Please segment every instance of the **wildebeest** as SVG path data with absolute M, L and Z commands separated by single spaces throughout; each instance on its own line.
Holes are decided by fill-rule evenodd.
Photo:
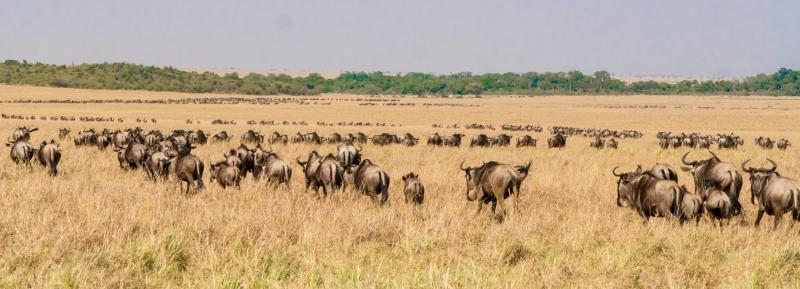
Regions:
M 264 139 L 264 136 L 259 132 L 258 132 L 251 130 L 247 130 L 240 138 L 240 142 L 243 143 L 256 143 L 254 144 L 262 143 Z
M 720 160 L 713 152 L 708 152 L 713 156 L 708 159 L 703 160 L 687 161 L 686 158 L 690 152 L 688 152 L 682 156 L 682 161 L 685 166 L 680 167 L 683 171 L 690 172 L 693 176 L 695 184 L 695 194 L 699 195 L 705 203 L 707 197 L 708 187 L 714 187 L 726 193 L 730 199 L 734 209 L 734 215 L 741 214 L 741 205 L 738 201 L 743 182 L 740 174 L 732 164 Z
M 210 178 L 210 182 L 217 182 L 224 189 L 231 186 L 239 188 L 240 186 L 241 177 L 239 172 L 239 168 L 234 166 L 229 166 L 225 161 L 221 161 L 211 165 L 210 172 L 211 176 Z
M 481 147 L 487 147 L 491 145 L 491 141 L 487 135 L 483 134 L 478 134 L 480 135 L 473 136 L 470 141 L 470 147 L 478 146 Z
M 21 140 L 26 142 L 30 140 L 30 133 L 37 131 L 38 131 L 38 128 L 28 128 L 27 126 L 23 126 L 21 127 L 17 127 L 14 132 L 12 138 L 8 141 L 12 143 Z
M 199 144 L 203 145 L 207 143 L 207 137 L 208 135 L 202 130 L 195 130 L 197 131 L 192 131 L 188 133 L 187 138 L 187 142 L 191 144 Z
M 335 133 L 331 133 L 326 139 L 327 143 L 332 144 L 338 143 L 342 141 L 342 135 L 337 132 L 333 132 Z
M 611 173 L 618 178 L 617 185 L 617 195 L 616 202 L 617 206 L 622 207 L 626 204 L 634 210 L 647 223 L 650 217 L 661 217 L 672 216 L 678 218 L 681 223 L 684 215 L 681 211 L 683 194 L 677 182 L 670 180 L 662 180 L 655 177 L 648 171 L 644 171 L 638 166 L 635 172 L 617 173 L 617 166 Z
M 566 138 L 563 134 L 557 133 L 548 139 L 548 148 L 561 148 L 565 147 L 566 143 Z
M 444 139 L 443 138 L 443 143 L 445 146 L 454 147 L 460 147 L 462 139 L 464 136 L 464 134 L 458 133 L 449 136 Z
M 315 179 L 317 170 L 319 166 L 319 161 L 321 160 L 321 156 L 315 151 L 311 151 L 305 161 L 301 161 L 299 155 L 296 159 L 296 162 L 302 167 L 305 178 L 306 187 L 306 191 L 308 190 L 312 183 Z
M 251 152 L 255 166 L 259 169 L 254 170 L 254 175 L 259 175 L 255 178 L 259 179 L 262 175 L 266 177 L 268 183 L 274 184 L 276 186 L 282 184 L 286 184 L 287 188 L 291 186 L 292 169 L 288 162 L 283 160 L 275 153 L 271 149 L 268 151 L 264 151 L 259 143 Z
M 412 172 L 411 172 L 401 177 L 404 182 L 404 188 L 405 202 L 417 205 L 421 205 L 424 201 L 425 189 L 424 185 L 420 180 L 418 175 Z
M 757 206 L 758 210 L 758 214 L 755 221 L 755 226 L 758 226 L 765 212 L 769 215 L 774 216 L 774 222 L 773 229 L 777 227 L 782 220 L 784 214 L 790 211 L 793 213 L 793 221 L 796 222 L 800 216 L 800 183 L 793 179 L 781 176 L 776 170 L 778 165 L 773 161 L 768 159 L 772 166 L 771 168 L 757 168 L 747 167 L 748 160 L 742 164 L 742 170 L 746 172 L 750 175 L 751 189 L 751 202 Z
M 319 195 L 318 191 L 320 187 L 323 189 L 322 199 L 326 197 L 331 193 L 343 187 L 343 170 L 336 158 L 331 154 L 327 154 L 318 161 L 316 173 L 313 182 L 313 188 Z
M 491 139 L 491 145 L 494 146 L 506 146 L 510 145 L 512 137 L 511 135 L 505 134 L 500 134 L 495 137 Z
M 71 131 L 70 129 L 66 128 L 63 128 L 59 129 L 59 134 L 58 136 L 61 141 L 65 140 L 69 135 Z
M 361 192 L 370 196 L 373 202 L 381 205 L 385 204 L 389 197 L 389 192 L 390 178 L 387 172 L 382 169 L 378 166 L 374 164 L 368 159 L 364 159 L 358 166 L 351 166 L 345 169 L 345 174 L 350 174 L 353 182 L 354 190 Z
M 603 139 L 598 136 L 599 137 L 595 137 L 590 143 L 589 146 L 593 148 L 599 149 L 603 149 L 605 143 Z
M 185 147 L 181 147 L 177 156 L 172 158 L 167 162 L 170 163 L 170 171 L 174 173 L 177 181 L 182 191 L 182 181 L 187 183 L 185 194 L 196 193 L 204 188 L 203 180 L 204 164 L 199 158 L 191 154 L 192 146 L 187 146 Z
M 38 157 L 40 164 L 44 167 L 49 168 L 49 172 L 51 176 L 56 176 L 58 172 L 57 168 L 61 157 L 61 153 L 60 151 L 59 144 L 52 140 L 49 143 L 45 141 L 42 142 L 38 151 Z
M 163 150 L 160 146 L 156 145 L 150 152 L 145 164 L 145 169 L 148 175 L 154 182 L 160 179 L 162 181 L 167 179 L 169 170 L 169 166 L 168 162 L 170 158 L 177 156 L 177 151 L 173 150 Z
M 269 143 L 272 144 L 280 143 L 284 144 L 284 145 L 288 143 L 288 137 L 285 135 L 283 135 L 276 131 L 274 131 L 270 136 L 268 140 Z
M 212 139 L 215 142 L 227 142 L 231 140 L 232 138 L 231 134 L 230 136 L 226 131 L 221 131 L 213 136 Z
M 721 226 L 728 221 L 733 214 L 734 210 L 730 197 L 724 192 L 714 187 L 707 187 L 703 195 L 705 196 L 705 201 L 703 201 L 703 206 L 708 215 Z
M 131 142 L 118 147 L 115 147 L 114 151 L 118 153 L 118 159 L 122 168 L 126 168 L 130 169 L 135 170 L 140 167 L 143 167 L 148 157 L 146 147 L 142 144 L 134 142 Z
M 618 147 L 618 141 L 616 139 L 612 138 L 613 139 L 609 139 L 606 143 L 606 147 L 610 149 L 617 149 Z
M 30 162 L 34 155 L 36 150 L 31 144 L 24 140 L 20 139 L 11 143 L 7 143 L 6 146 L 11 147 L 10 155 L 12 160 L 17 164 L 25 164 L 30 166 Z
M 506 212 L 505 199 L 513 195 L 515 199 L 515 208 L 517 208 L 519 203 L 519 191 L 522 183 L 527 176 L 532 162 L 530 162 L 526 165 L 516 166 L 491 161 L 476 167 L 464 167 L 462 162 L 459 168 L 465 172 L 467 188 L 466 191 L 466 197 L 468 201 L 477 201 L 478 206 L 476 214 L 480 212 L 484 203 L 492 203 L 492 210 L 496 218 L 502 220 Z M 497 207 L 499 207 L 499 212 L 495 212 Z
M 400 136 L 399 138 L 399 142 L 407 146 L 415 146 L 418 142 L 420 140 L 409 133 L 406 133 Z
M 373 144 L 381 146 L 397 143 L 399 142 L 399 139 L 396 135 L 387 133 L 381 133 L 383 134 L 373 135 L 372 140 Z
M 536 147 L 537 140 L 532 137 L 529 135 L 522 135 L 517 138 L 516 143 L 516 147 L 525 147 L 527 146 Z
M 242 143 L 239 147 L 230 152 L 229 154 L 233 154 L 240 159 L 239 168 L 241 177 L 244 178 L 246 177 L 247 173 L 253 173 L 254 178 L 258 180 L 260 176 L 259 167 L 255 165 L 255 159 L 253 154 L 253 150 L 249 149 L 246 145 Z M 226 158 L 229 156 L 225 154 Z
M 677 172 L 671 165 L 664 163 L 656 163 L 649 171 L 654 178 L 662 180 L 670 180 L 678 182 L 678 177 Z
M 427 140 L 427 145 L 441 146 L 443 144 L 443 140 L 441 136 L 440 136 L 438 132 L 435 132 L 435 133 L 429 136 Z
M 781 138 L 777 143 L 776 145 L 779 150 L 785 150 L 790 146 L 791 146 L 790 142 L 786 139 Z
M 341 167 L 346 167 L 350 165 L 356 165 L 360 163 L 361 159 L 361 152 L 363 149 L 360 145 L 357 149 L 351 142 L 347 142 L 345 145 L 341 145 L 337 147 L 337 158 L 339 162 Z

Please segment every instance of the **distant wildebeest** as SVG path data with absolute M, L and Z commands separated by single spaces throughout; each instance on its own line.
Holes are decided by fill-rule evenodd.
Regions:
M 120 167 L 135 170 L 140 167 L 143 167 L 145 163 L 148 156 L 147 153 L 146 146 L 142 144 L 134 142 L 130 142 L 114 148 L 114 151 L 118 153 L 118 159 L 120 162 Z
M 312 132 L 303 136 L 303 138 L 306 143 L 313 144 L 322 144 L 322 139 L 316 132 Z
M 69 135 L 71 131 L 70 129 L 66 128 L 63 128 L 59 129 L 59 134 L 58 136 L 61 141 L 65 140 Z
M 716 188 L 726 193 L 730 199 L 734 209 L 734 215 L 741 214 L 741 205 L 738 199 L 743 184 L 742 177 L 733 165 L 729 163 L 721 161 L 713 152 L 708 152 L 713 156 L 708 159 L 703 160 L 687 161 L 686 158 L 689 152 L 682 156 L 682 161 L 685 166 L 680 167 L 683 171 L 690 172 L 693 176 L 695 184 L 695 194 L 699 195 L 704 202 L 707 200 L 706 192 L 710 192 L 707 188 L 711 187 Z
M 289 163 L 280 158 L 270 147 L 270 151 L 264 151 L 259 143 L 252 151 L 251 150 L 255 166 L 259 169 L 256 169 L 254 175 L 257 173 L 256 179 L 260 179 L 262 176 L 266 177 L 266 181 L 277 186 L 284 183 L 288 189 L 291 185 L 292 169 Z
M 360 163 L 361 159 L 361 152 L 363 149 L 360 145 L 357 149 L 351 142 L 347 142 L 345 145 L 341 145 L 337 147 L 337 158 L 340 164 L 340 166 L 345 167 L 352 165 L 356 165 Z
M 443 140 L 443 144 L 444 146 L 455 147 L 460 147 L 462 139 L 464 136 L 464 134 L 458 133 L 449 136 L 444 139 Z
M 548 139 L 548 148 L 564 148 L 566 144 L 566 138 L 563 134 L 557 133 Z
M 305 177 L 305 181 L 306 187 L 305 185 L 306 192 L 315 180 L 317 174 L 317 170 L 319 166 L 319 161 L 323 158 L 315 151 L 311 151 L 305 161 L 301 161 L 299 156 L 296 158 L 296 162 L 300 165 L 303 171 Z
M 424 185 L 420 180 L 418 175 L 412 172 L 403 176 L 402 179 L 404 182 L 404 188 L 405 202 L 417 205 L 421 205 L 424 201 L 425 189 Z
M 191 154 L 192 145 L 181 147 L 176 157 L 171 158 L 168 162 L 170 165 L 170 171 L 174 173 L 176 179 L 180 187 L 181 191 L 183 191 L 182 185 L 183 181 L 187 183 L 186 194 L 195 193 L 201 191 L 204 187 L 203 180 L 204 164 L 199 158 Z
M 373 144 L 381 146 L 397 143 L 399 142 L 399 138 L 396 135 L 387 133 L 381 133 L 383 134 L 373 135 L 372 140 Z
M 491 141 L 490 139 L 487 135 L 483 134 L 478 134 L 480 135 L 473 136 L 470 141 L 470 147 L 478 146 L 481 147 L 487 147 L 491 145 Z
M 595 137 L 590 143 L 589 146 L 593 148 L 599 149 L 603 149 L 605 143 L 603 139 L 598 136 L 599 137 Z
M 606 143 L 606 147 L 610 149 L 617 149 L 618 147 L 618 141 L 616 139 L 612 138 L 613 139 L 609 139 Z
M 55 176 L 59 173 L 57 169 L 61 156 L 61 152 L 58 144 L 53 139 L 49 143 L 45 141 L 42 142 L 38 151 L 38 157 L 40 164 L 44 167 L 49 168 L 49 172 L 51 176 Z
M 494 146 L 506 146 L 510 145 L 512 137 L 511 135 L 505 134 L 500 134 L 495 137 L 491 139 L 491 145 Z
M 173 150 L 163 150 L 160 146 L 156 145 L 155 147 L 151 148 L 151 150 L 145 164 L 145 169 L 148 175 L 154 182 L 159 180 L 163 181 L 167 179 L 169 170 L 169 166 L 168 162 L 170 158 L 177 156 L 177 151 Z
M 420 140 L 409 133 L 404 133 L 399 139 L 400 143 L 401 143 L 407 146 L 415 146 L 418 142 Z
M 227 142 L 231 140 L 232 138 L 231 134 L 230 136 L 226 131 L 221 131 L 213 136 L 212 139 L 215 142 Z
M 304 136 L 299 132 L 298 132 L 293 136 L 292 137 L 291 142 L 294 143 L 300 143 L 304 142 Z
M 617 166 L 611 173 L 618 178 L 617 185 L 617 195 L 616 202 L 617 206 L 622 207 L 626 205 L 635 210 L 640 217 L 647 223 L 650 217 L 662 217 L 671 216 L 675 217 L 682 223 L 685 215 L 681 212 L 683 203 L 682 198 L 684 194 L 677 182 L 670 180 L 662 180 L 654 176 L 648 171 L 642 171 L 640 166 L 633 172 L 617 173 Z
M 214 164 L 211 164 L 210 171 L 211 176 L 209 181 L 212 183 L 216 182 L 224 189 L 228 187 L 234 187 L 239 188 L 241 179 L 239 168 L 235 166 L 229 166 L 225 161 L 221 161 Z
M 476 214 L 481 212 L 484 203 L 492 203 L 492 211 L 496 218 L 502 220 L 506 213 L 505 199 L 513 195 L 515 208 L 518 208 L 520 189 L 522 183 L 527 176 L 532 162 L 526 165 L 514 166 L 491 161 L 476 167 L 464 167 L 462 162 L 459 168 L 464 172 L 467 186 L 466 193 L 466 197 L 468 201 L 477 201 L 478 206 Z M 499 212 L 495 212 L 497 207 L 499 207 Z
M 790 146 L 791 146 L 790 142 L 786 139 L 781 138 L 777 143 L 776 145 L 779 150 L 785 150 Z
M 195 130 L 197 131 L 192 131 L 188 133 L 187 138 L 187 142 L 191 144 L 198 144 L 203 145 L 207 143 L 207 137 L 208 135 L 202 130 Z
M 342 137 L 340 133 L 334 132 L 335 133 L 331 133 L 326 139 L 327 143 L 332 144 L 338 143 L 342 141 Z
M 793 222 L 797 222 L 800 218 L 800 183 L 793 179 L 781 176 L 776 170 L 778 165 L 773 161 L 768 159 L 772 166 L 771 168 L 753 168 L 747 166 L 748 160 L 742 164 L 742 170 L 750 174 L 751 190 L 751 202 L 758 207 L 758 214 L 755 221 L 755 226 L 758 226 L 765 212 L 774 217 L 773 230 L 781 223 L 784 214 L 791 211 L 793 218 Z
M 256 166 L 255 159 L 253 154 L 253 150 L 249 149 L 246 145 L 242 143 L 239 147 L 230 152 L 236 156 L 240 160 L 239 167 L 241 177 L 244 178 L 246 177 L 247 173 L 252 173 L 254 178 L 257 180 L 260 178 L 260 167 Z M 225 155 L 226 159 L 229 155 Z
M 269 144 L 273 144 L 280 143 L 286 145 L 288 142 L 288 137 L 285 135 L 283 135 L 276 131 L 274 131 L 270 136 L 268 140 Z
M 516 147 L 524 147 L 528 146 L 532 147 L 536 147 L 537 142 L 538 141 L 529 135 L 522 135 L 517 138 L 516 143 Z
M 427 141 L 427 145 L 441 146 L 443 144 L 443 140 L 441 136 L 440 136 L 438 132 L 435 132 L 435 133 L 429 136 Z
M 369 195 L 374 203 L 381 205 L 385 204 L 388 200 L 389 196 L 389 192 L 390 178 L 387 172 L 367 159 L 363 159 L 358 166 L 351 166 L 345 169 L 345 179 L 351 179 L 354 190 L 365 194 Z

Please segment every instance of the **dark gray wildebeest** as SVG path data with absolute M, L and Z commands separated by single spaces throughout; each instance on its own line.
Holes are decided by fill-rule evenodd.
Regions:
M 331 134 L 326 138 L 327 143 L 332 144 L 338 143 L 342 141 L 342 137 L 340 133 L 335 132 Z
M 361 132 L 357 132 L 359 133 L 356 133 L 355 138 L 356 142 L 362 144 L 366 144 L 368 140 L 369 137 L 365 134 Z
M 305 142 L 311 144 L 320 144 L 322 143 L 322 139 L 316 132 L 312 132 L 303 136 Z
M 451 134 L 453 135 L 446 137 L 443 141 L 444 146 L 455 147 L 460 147 L 462 139 L 464 136 L 464 134 L 458 133 L 454 134 Z
M 652 176 L 658 179 L 663 180 L 670 180 L 678 182 L 678 178 L 677 171 L 671 165 L 664 163 L 657 163 L 649 170 Z
M 276 187 L 281 184 L 285 184 L 288 189 L 291 185 L 292 169 L 289 163 L 283 160 L 271 149 L 268 151 L 264 151 L 260 145 L 257 146 L 251 151 L 254 161 L 256 169 L 254 171 L 254 177 L 257 173 L 256 179 L 260 179 L 261 174 L 266 177 L 268 183 L 274 184 Z
M 733 216 L 734 210 L 730 197 L 724 192 L 714 187 L 707 187 L 703 195 L 707 198 L 703 202 L 703 206 L 705 210 L 711 218 L 713 222 L 718 223 L 720 227 L 729 222 L 729 218 Z
M 264 136 L 259 132 L 258 132 L 251 130 L 247 130 L 240 138 L 240 142 L 243 143 L 253 143 L 255 144 L 262 143 L 264 139 Z
M 506 146 L 510 145 L 512 137 L 511 135 L 505 134 L 500 134 L 495 137 L 491 139 L 491 145 L 494 146 Z
M 316 178 L 317 170 L 319 166 L 319 161 L 323 158 L 315 151 L 311 151 L 305 161 L 301 161 L 299 155 L 296 159 L 296 162 L 300 165 L 303 171 L 305 177 L 306 191 L 307 191 Z
M 294 143 L 300 143 L 304 142 L 304 135 L 299 132 L 297 132 L 293 137 L 292 135 L 291 142 Z
M 404 182 L 404 189 L 405 201 L 407 204 L 422 205 L 424 200 L 425 190 L 424 184 L 420 180 L 418 175 L 412 172 L 403 176 L 402 179 Z
M 23 126 L 21 127 L 17 127 L 14 132 L 12 137 L 9 142 L 15 142 L 21 140 L 26 142 L 30 140 L 30 133 L 37 131 L 38 131 L 38 128 L 28 128 L 27 126 Z
M 10 156 L 12 160 L 17 164 L 25 164 L 30 166 L 31 164 L 30 162 L 34 155 L 36 150 L 31 144 L 24 140 L 19 140 L 12 142 L 8 143 L 5 145 L 11 148 Z
M 478 146 L 481 147 L 488 147 L 492 144 L 490 139 L 487 135 L 483 134 L 478 134 L 480 135 L 473 136 L 471 139 L 470 143 L 470 147 Z
M 360 163 L 361 159 L 361 152 L 364 148 L 359 145 L 357 149 L 350 141 L 345 144 L 337 147 L 337 159 L 342 167 L 347 167 L 351 165 L 356 165 Z
M 757 206 L 758 212 L 755 222 L 755 226 L 758 226 L 765 212 L 769 215 L 774 216 L 774 222 L 773 229 L 777 228 L 781 222 L 784 214 L 791 211 L 793 217 L 793 221 L 792 225 L 800 219 L 800 183 L 793 179 L 781 176 L 776 170 L 778 165 L 773 161 L 768 159 L 772 166 L 771 168 L 754 168 L 746 166 L 749 160 L 742 164 L 742 170 L 750 174 L 751 190 L 751 202 Z
M 93 131 L 94 136 L 90 135 L 89 144 L 92 144 L 92 142 L 97 146 L 100 151 L 105 151 L 111 144 L 112 136 L 113 136 L 110 131 L 105 130 L 99 134 L 95 134 Z
M 63 128 L 59 129 L 59 134 L 58 136 L 61 141 L 65 140 L 69 135 L 71 131 L 70 129 L 66 128 Z
M 197 131 L 192 131 L 188 133 L 187 138 L 187 142 L 191 144 L 196 144 L 203 145 L 207 143 L 208 139 L 207 140 L 208 135 L 202 130 L 195 130 Z
M 169 170 L 169 166 L 167 162 L 172 158 L 177 156 L 177 150 L 165 149 L 157 145 L 149 149 L 149 156 L 146 161 L 145 165 L 145 169 L 149 177 L 155 182 L 159 180 L 165 181 L 167 179 Z
M 506 213 L 505 199 L 514 196 L 515 209 L 518 209 L 520 190 L 521 184 L 527 176 L 532 162 L 525 165 L 515 166 L 500 163 L 492 161 L 485 163 L 477 167 L 463 167 L 463 160 L 459 168 L 465 172 L 466 184 L 467 184 L 466 197 L 468 201 L 477 201 L 478 206 L 476 214 L 480 213 L 484 203 L 492 203 L 492 212 L 498 220 L 502 220 Z M 495 210 L 499 207 L 499 212 Z
M 741 214 L 741 205 L 739 202 L 739 196 L 743 183 L 741 175 L 732 164 L 720 160 L 713 152 L 708 152 L 713 156 L 708 159 L 703 160 L 687 161 L 686 158 L 690 152 L 688 152 L 682 156 L 682 161 L 685 166 L 680 167 L 683 171 L 690 172 L 693 176 L 695 184 L 695 194 L 699 195 L 704 202 L 708 199 L 706 193 L 710 192 L 707 188 L 711 187 L 716 188 L 726 193 L 730 199 L 734 209 L 734 215 Z
M 178 155 L 172 158 L 168 162 L 170 165 L 170 171 L 173 172 L 181 191 L 183 191 L 183 182 L 187 183 L 185 194 L 196 193 L 204 188 L 203 180 L 204 164 L 199 158 L 191 154 L 192 146 L 187 146 L 179 148 Z
M 436 132 L 435 133 L 429 136 L 427 140 L 427 145 L 442 146 L 443 144 L 443 138 L 438 134 L 440 133 Z
M 529 135 L 522 135 L 517 138 L 516 143 L 516 147 L 536 147 L 537 140 L 532 137 Z
M 128 169 L 135 170 L 140 167 L 144 167 L 145 164 L 148 157 L 147 150 L 146 146 L 140 143 L 134 142 L 130 142 L 119 147 L 115 147 L 114 150 L 118 155 L 118 159 L 120 162 L 120 167 L 124 169 Z
M 269 144 L 273 144 L 280 143 L 285 145 L 288 144 L 288 137 L 287 135 L 283 135 L 276 131 L 274 131 L 270 136 L 268 140 Z
M 599 149 L 603 149 L 605 144 L 604 140 L 598 136 L 599 137 L 596 137 L 590 142 L 589 146 L 593 148 Z
M 414 136 L 409 133 L 406 133 L 402 135 L 399 137 L 400 144 L 401 143 L 407 146 L 414 146 L 419 142 L 419 138 L 414 137 Z
M 344 186 L 343 177 L 343 169 L 333 154 L 327 154 L 318 161 L 316 174 L 312 182 L 313 188 L 319 197 L 319 188 L 321 187 L 324 191 L 320 198 L 326 198 L 331 193 L 342 188 Z
M 618 178 L 617 185 L 617 195 L 616 202 L 617 206 L 622 207 L 627 206 L 633 209 L 643 220 L 646 225 L 650 217 L 664 217 L 671 216 L 676 218 L 682 223 L 686 218 L 685 214 L 681 211 L 683 202 L 682 199 L 684 193 L 681 187 L 675 181 L 658 179 L 648 171 L 643 171 L 639 166 L 635 172 L 616 173 L 617 167 L 611 173 Z
M 213 142 L 229 142 L 232 138 L 231 134 L 230 136 L 226 131 L 221 131 L 213 136 L 212 139 Z
M 40 163 L 43 167 L 49 168 L 49 172 L 51 176 L 55 176 L 59 173 L 57 169 L 61 156 L 59 145 L 55 140 L 51 140 L 49 143 L 45 141 L 42 142 L 38 151 L 38 159 Z
M 239 188 L 240 186 L 241 177 L 239 172 L 239 168 L 234 166 L 229 166 L 224 160 L 211 165 L 210 170 L 211 177 L 210 178 L 210 182 L 212 183 L 216 182 L 224 189 L 228 187 L 234 187 Z
M 388 201 L 389 195 L 390 178 L 387 172 L 371 162 L 369 159 L 365 159 L 357 166 L 351 166 L 345 169 L 345 179 L 352 180 L 352 183 L 354 190 L 370 196 L 373 202 L 377 204 L 382 205 Z
M 779 150 L 785 150 L 790 146 L 791 146 L 790 142 L 786 139 L 781 138 L 777 143 L 776 145 Z
M 606 142 L 606 147 L 610 149 L 617 149 L 618 147 L 618 141 L 616 139 L 612 138 Z
M 560 133 L 556 133 L 556 134 L 549 138 L 548 139 L 548 148 L 564 148 L 566 144 L 566 137 Z
M 154 147 L 158 144 L 163 140 L 163 135 L 158 131 L 149 131 L 144 137 L 144 144 L 148 147 Z
M 260 176 L 259 168 L 255 164 L 255 159 L 253 154 L 253 150 L 249 149 L 245 144 L 239 144 L 241 145 L 231 153 L 235 152 L 235 156 L 241 161 L 239 166 L 241 178 L 246 178 L 247 173 L 252 173 L 254 178 L 258 180 Z M 230 153 L 227 155 L 224 156 L 228 158 Z

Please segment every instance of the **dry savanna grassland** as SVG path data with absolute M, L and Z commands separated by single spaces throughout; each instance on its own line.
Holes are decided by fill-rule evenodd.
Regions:
M 800 114 L 800 99 L 779 97 L 685 96 L 566 96 L 445 99 L 396 97 L 397 102 L 416 106 L 360 105 L 353 95 L 321 95 L 318 103 L 266 105 L 234 104 L 181 104 L 1 103 L 0 113 L 42 116 L 109 116 L 125 120 L 111 123 L 0 119 L 0 133 L 7 138 L 16 126 L 25 125 L 41 128 L 32 134 L 32 144 L 56 138 L 61 126 L 77 131 L 92 128 L 199 129 L 213 134 L 224 129 L 235 134 L 233 142 L 204 144 L 192 152 L 206 162 L 205 191 L 185 197 L 174 183 L 152 183 L 142 171 L 122 171 L 113 152 L 63 142 L 59 176 L 51 177 L 36 164 L 31 168 L 14 165 L 6 152 L 0 160 L 0 288 L 554 288 L 772 288 L 800 286 L 800 227 L 771 229 L 769 216 L 760 227 L 754 228 L 755 208 L 749 201 L 750 187 L 747 179 L 740 197 L 745 214 L 719 230 L 707 219 L 682 226 L 668 219 L 654 219 L 646 226 L 632 210 L 615 206 L 616 180 L 610 172 L 617 165 L 627 170 L 664 161 L 677 167 L 686 149 L 660 150 L 655 135 L 659 131 L 741 134 L 747 143 L 738 150 L 713 150 L 723 159 L 738 165 L 747 159 L 764 166 L 768 157 L 777 161 L 781 175 L 800 178 L 798 147 L 784 151 L 759 149 L 752 140 L 759 135 L 800 141 L 797 125 Z M 304 190 L 302 170 L 292 160 L 313 150 L 332 153 L 336 145 L 274 145 L 279 157 L 293 162 L 292 188 L 273 188 L 248 176 L 239 190 L 208 183 L 209 162 L 220 160 L 227 149 L 238 146 L 239 135 L 248 129 L 289 134 L 316 131 L 324 136 L 332 132 L 411 133 L 423 139 L 416 147 L 365 145 L 363 154 L 388 172 L 391 178 L 389 203 L 379 208 L 366 197 L 349 191 L 334 193 L 328 200 L 319 200 Z M 618 150 L 590 150 L 588 137 L 569 137 L 565 149 L 546 149 L 547 131 L 533 134 L 540 142 L 537 148 L 446 148 L 425 146 L 424 138 L 434 132 L 498 135 L 501 131 L 433 128 L 433 124 L 528 124 L 642 130 L 643 139 L 622 139 Z M 522 185 L 519 209 L 511 207 L 505 222 L 497 223 L 488 209 L 475 216 L 475 205 L 465 200 L 465 177 L 458 167 L 462 159 L 472 165 L 491 160 L 514 164 L 533 161 L 532 171 Z M 131 91 L 102 91 L 0 86 L 0 100 L 170 99 L 221 96 Z M 403 202 L 401 175 L 416 171 L 427 188 L 425 203 L 417 209 Z M 395 127 L 316 127 L 315 122 L 366 121 L 400 125 Z M 307 121 L 311 125 L 246 125 L 247 120 Z M 690 175 L 680 171 L 680 183 L 694 188 Z M 211 125 L 213 119 L 237 120 L 238 125 Z M 707 158 L 706 151 L 693 150 L 689 158 Z M 158 119 L 158 123 L 135 123 L 137 117 Z M 422 103 L 469 105 L 473 106 L 431 106 Z

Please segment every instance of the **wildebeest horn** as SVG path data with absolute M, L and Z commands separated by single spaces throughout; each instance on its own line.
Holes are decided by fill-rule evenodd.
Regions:
M 687 162 L 686 159 L 686 158 L 690 152 L 688 150 L 682 157 L 682 162 L 686 165 L 693 165 L 697 162 L 695 161 L 691 162 Z
M 462 160 L 461 164 L 460 165 L 460 169 L 466 171 L 467 171 L 471 168 L 468 167 L 466 168 L 465 169 L 463 165 L 465 161 Z
M 746 160 L 746 161 L 742 163 L 741 167 L 743 171 L 750 173 L 752 172 L 752 169 L 748 167 L 746 167 L 746 164 L 751 160 L 750 159 Z
M 777 164 L 772 160 L 768 158 L 766 159 L 772 164 L 772 168 L 771 168 L 767 171 L 771 172 L 774 172 L 777 168 Z
M 363 148 L 360 144 L 356 146 L 358 146 L 357 152 L 360 152 L 364 149 Z
M 709 151 L 709 152 L 715 160 L 720 161 L 720 160 L 716 154 L 715 154 L 711 151 Z
M 615 176 L 619 177 L 623 175 L 624 174 L 620 174 L 616 173 L 616 170 L 620 167 L 618 166 L 616 167 L 612 170 L 612 174 Z

